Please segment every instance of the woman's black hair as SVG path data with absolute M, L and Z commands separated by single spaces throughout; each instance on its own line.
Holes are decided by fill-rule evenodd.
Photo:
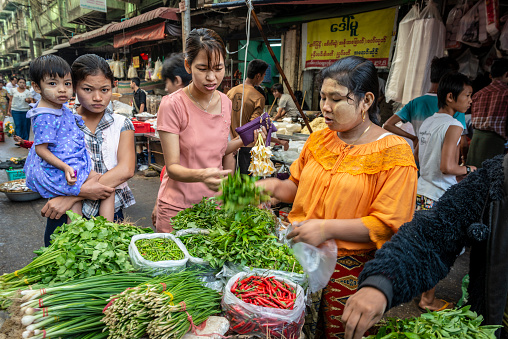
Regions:
M 215 31 L 205 28 L 192 29 L 186 40 L 186 45 L 185 56 L 189 65 L 191 65 L 201 50 L 205 50 L 207 55 L 209 68 L 211 68 L 214 64 L 219 63 L 220 57 L 226 58 L 226 50 L 223 41 Z M 217 58 L 212 62 L 213 57 Z
M 185 70 L 184 55 L 181 53 L 174 53 L 164 60 L 161 74 L 164 81 L 169 78 L 172 83 L 176 80 L 176 76 L 180 77 L 184 86 L 188 85 L 192 79 L 192 76 Z
M 40 87 L 41 83 L 45 77 L 55 77 L 57 76 L 61 78 L 68 74 L 72 75 L 71 67 L 69 65 L 64 59 L 58 56 L 51 54 L 38 57 L 30 63 L 30 67 L 29 72 L 31 80 L 35 83 Z
M 282 94 L 284 94 L 284 89 L 282 84 L 278 83 L 274 84 L 271 88 L 271 92 L 276 91 Z
M 93 75 L 91 76 L 102 74 L 111 81 L 112 87 L 114 83 L 114 78 L 113 73 L 109 65 L 105 59 L 97 55 L 93 54 L 86 54 L 77 58 L 73 63 L 71 67 L 72 71 L 74 87 L 88 76 Z
M 379 125 L 377 114 L 378 107 L 376 103 L 379 96 L 379 84 L 377 71 L 372 62 L 362 57 L 356 56 L 350 56 L 338 60 L 330 66 L 322 70 L 319 77 L 319 89 L 327 77 L 334 80 L 339 84 L 347 88 L 349 93 L 346 95 L 354 100 L 357 107 L 361 99 L 363 99 L 366 93 L 370 92 L 374 94 L 374 100 L 368 111 L 370 120 Z
M 446 98 L 449 93 L 451 93 L 454 100 L 456 100 L 462 91 L 463 91 L 465 86 L 471 86 L 472 84 L 471 80 L 465 75 L 461 73 L 454 72 L 446 74 L 442 77 L 439 83 L 437 91 L 438 105 L 440 109 L 446 106 Z

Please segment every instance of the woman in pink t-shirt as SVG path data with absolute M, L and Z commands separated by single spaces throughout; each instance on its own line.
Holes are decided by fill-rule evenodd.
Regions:
M 180 211 L 200 201 L 204 196 L 212 197 L 219 188 L 222 178 L 235 169 L 222 167 L 233 154 L 225 152 L 243 145 L 239 139 L 228 143 L 231 118 L 231 102 L 227 96 L 217 90 L 223 79 L 225 70 L 224 60 L 226 53 L 222 40 L 214 30 L 201 28 L 192 30 L 186 41 L 185 69 L 192 75 L 192 82 L 187 86 L 163 98 L 159 109 L 157 125 L 164 154 L 166 169 L 158 194 L 156 228 L 158 232 L 169 232 L 173 230 L 169 220 Z M 230 164 L 235 162 L 230 160 Z

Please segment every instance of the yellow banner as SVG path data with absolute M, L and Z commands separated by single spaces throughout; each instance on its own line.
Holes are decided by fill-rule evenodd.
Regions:
M 372 61 L 376 67 L 387 67 L 390 55 L 392 40 L 394 33 L 394 26 L 397 12 L 397 8 L 390 8 L 375 11 L 310 22 L 306 24 L 306 35 L 305 68 L 321 68 L 326 67 L 341 58 L 348 56 L 355 55 L 363 57 Z
M 133 56 L 133 67 L 135 68 L 139 68 L 140 66 L 140 58 L 139 56 L 135 56 L 134 58 Z

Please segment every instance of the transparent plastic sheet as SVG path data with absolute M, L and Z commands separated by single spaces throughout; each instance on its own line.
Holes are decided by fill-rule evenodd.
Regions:
M 182 236 L 188 235 L 191 234 L 209 234 L 210 230 L 206 229 L 194 228 L 188 228 L 190 229 L 186 229 L 180 230 L 175 233 L 175 237 L 178 238 Z M 189 254 L 189 259 L 188 263 L 192 264 L 206 266 L 204 265 L 209 265 L 209 263 L 201 258 L 195 257 Z
M 133 236 L 129 245 L 129 254 L 132 264 L 136 269 L 148 271 L 153 275 L 166 274 L 184 269 L 189 259 L 189 255 L 183 243 L 172 234 L 166 233 L 155 233 L 151 234 L 141 234 Z M 172 260 L 155 262 L 144 259 L 141 255 L 135 243 L 137 240 L 144 239 L 152 239 L 155 238 L 168 238 L 175 242 L 179 248 L 184 254 L 185 258 L 181 260 Z
M 478 72 L 479 65 L 479 61 L 478 57 L 471 53 L 470 49 L 468 48 L 465 52 L 456 59 L 459 64 L 459 72 L 467 76 L 471 79 L 473 79 L 477 76 Z
M 406 104 L 413 99 L 422 95 L 427 92 L 430 87 L 430 66 L 431 62 L 434 57 L 441 57 L 444 55 L 445 47 L 446 29 L 441 19 L 439 10 L 433 1 L 429 1 L 427 6 L 421 11 L 419 19 L 414 22 L 410 46 L 411 44 L 407 68 L 407 72 L 405 76 L 402 103 Z
M 504 51 L 508 51 L 508 15 L 505 15 L 501 20 L 505 19 L 504 20 L 505 22 L 503 27 L 499 38 L 500 44 L 500 49 Z
M 459 0 L 457 4 L 450 11 L 447 18 L 446 23 L 446 49 L 461 49 L 461 43 L 457 41 L 457 34 L 460 28 L 460 22 L 462 18 L 467 11 L 469 7 L 467 1 L 463 0 Z
M 302 287 L 282 277 L 272 273 L 268 276 L 274 276 L 277 280 L 285 282 L 296 289 L 296 299 L 292 310 L 286 309 L 281 309 L 259 306 L 243 302 L 231 292 L 232 285 L 238 280 L 253 275 L 253 273 L 240 272 L 232 277 L 228 282 L 223 293 L 222 307 L 231 325 L 231 329 L 237 333 L 264 338 L 266 337 L 275 338 L 281 338 L 294 339 L 299 338 L 303 327 L 305 313 L 304 292 Z
M 481 42 L 483 34 L 480 32 L 481 28 L 479 27 L 483 24 L 485 27 L 485 21 L 482 17 L 480 13 L 480 7 L 484 6 L 483 7 L 483 13 L 485 6 L 485 2 L 483 0 L 479 1 L 462 17 L 457 35 L 457 40 L 463 43 L 476 48 L 481 47 Z
M 313 293 L 318 291 L 326 287 L 335 269 L 337 261 L 337 248 L 335 240 L 327 240 L 318 247 L 313 246 L 302 242 L 294 244 L 293 247 L 294 254 L 308 277 L 309 290 Z
M 397 102 L 401 102 L 404 89 L 404 80 L 406 76 L 408 60 L 410 52 L 412 31 L 414 22 L 419 16 L 419 10 L 417 5 L 414 5 L 405 17 L 401 21 L 398 27 L 398 32 L 396 46 L 389 73 L 385 90 L 386 101 L 388 102 L 392 100 Z

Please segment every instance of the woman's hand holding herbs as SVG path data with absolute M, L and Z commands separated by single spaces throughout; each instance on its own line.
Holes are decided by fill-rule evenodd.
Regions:
M 387 300 L 384 294 L 379 290 L 373 287 L 363 287 L 348 299 L 342 316 L 342 320 L 346 326 L 345 339 L 359 339 L 363 338 L 363 334 L 371 327 L 377 323 L 382 317 L 387 306 Z
M 214 191 L 218 191 L 221 186 L 222 179 L 228 174 L 232 171 L 228 170 L 220 170 L 217 168 L 205 168 L 207 169 L 203 169 L 201 176 L 201 180 L 209 189 Z

